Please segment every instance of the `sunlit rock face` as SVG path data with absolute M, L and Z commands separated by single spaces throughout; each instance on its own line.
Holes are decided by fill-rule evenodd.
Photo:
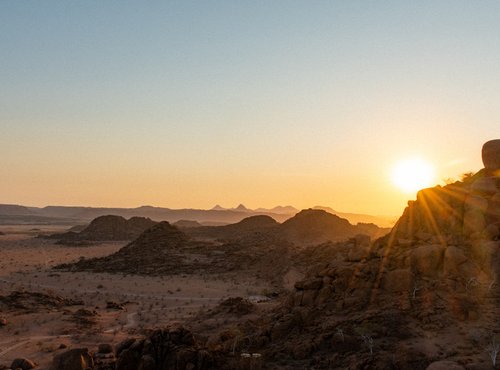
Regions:
M 336 256 L 323 270 L 312 271 L 307 280 L 296 285 L 295 305 L 306 306 L 324 305 L 333 302 L 341 307 L 347 306 L 354 307 L 368 303 L 374 291 L 392 294 L 399 292 L 408 292 L 412 296 L 422 289 L 430 289 L 430 281 L 443 283 L 438 289 L 451 293 L 461 292 L 466 294 L 471 288 L 471 284 L 481 284 L 492 295 L 492 282 L 500 281 L 500 177 L 485 168 L 461 182 L 425 189 L 418 192 L 416 200 L 410 202 L 390 234 L 373 243 L 370 247 L 360 247 L 355 259 L 351 256 L 356 249 L 351 245 L 340 248 Z M 494 140 L 485 144 L 483 151 L 486 166 L 494 169 L 500 161 L 498 147 L 500 140 Z M 346 289 L 352 289 L 347 298 L 343 295 Z

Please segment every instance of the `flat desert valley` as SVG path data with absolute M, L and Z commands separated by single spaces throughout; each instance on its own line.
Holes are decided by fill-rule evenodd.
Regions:
M 35 361 L 42 368 L 49 368 L 53 355 L 73 347 L 95 347 L 97 342 L 116 345 L 125 338 L 142 334 L 154 328 L 174 326 L 196 317 L 200 310 L 207 310 L 216 306 L 226 298 L 237 296 L 247 298 L 265 309 L 269 306 L 268 299 L 262 294 L 273 290 L 273 286 L 259 279 L 235 274 L 229 276 L 219 275 L 184 274 L 160 277 L 105 273 L 54 271 L 53 266 L 78 260 L 83 257 L 88 258 L 107 256 L 119 250 L 128 242 L 109 242 L 80 247 L 57 245 L 55 240 L 42 239 L 36 236 L 66 231 L 67 226 L 27 225 L 6 225 L 1 228 L 5 235 L 0 236 L 0 296 L 12 297 L 15 309 L 1 310 L 1 316 L 9 322 L 0 332 L 0 363 L 10 364 L 15 358 L 24 357 Z M 204 321 L 203 326 L 219 326 L 224 320 L 227 325 L 227 318 L 218 318 L 212 323 Z M 117 303 L 116 307 L 107 302 Z

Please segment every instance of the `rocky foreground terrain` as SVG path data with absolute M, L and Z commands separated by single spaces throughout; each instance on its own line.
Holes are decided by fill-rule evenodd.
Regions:
M 114 346 L 97 340 L 89 345 L 58 349 L 46 369 L 60 370 L 109 369 L 222 369 L 375 369 L 482 370 L 498 368 L 500 343 L 500 139 L 485 144 L 482 154 L 485 167 L 472 176 L 452 184 L 421 190 L 414 201 L 410 201 L 399 221 L 387 235 L 374 240 L 352 225 L 334 233 L 332 229 L 343 222 L 317 211 L 307 210 L 296 216 L 290 229 L 265 218 L 253 219 L 220 230 L 195 227 L 181 230 L 165 222 L 158 223 L 142 233 L 137 239 L 108 255 L 71 261 L 58 265 L 56 271 L 61 274 L 98 273 L 124 274 L 149 279 L 154 275 L 171 279 L 200 272 L 201 276 L 233 279 L 258 275 L 272 289 L 258 296 L 232 294 L 227 298 L 169 325 L 147 324 L 138 332 L 117 331 L 121 336 Z M 67 298 L 12 292 L 0 298 L 0 308 L 15 311 L 17 302 L 29 308 L 42 305 L 45 310 L 67 310 L 74 325 L 96 319 L 91 310 L 82 311 L 66 308 L 81 302 Z M 6 365 L 20 369 L 41 368 L 28 359 L 19 358 Z M 328 231 L 340 238 L 328 238 Z M 327 225 L 327 232 L 317 225 Z

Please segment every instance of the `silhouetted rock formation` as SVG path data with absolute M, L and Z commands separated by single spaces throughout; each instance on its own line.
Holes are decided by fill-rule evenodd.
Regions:
M 227 241 L 242 241 L 246 243 L 265 240 L 272 241 L 281 240 L 299 245 L 309 245 L 322 243 L 328 241 L 335 241 L 346 240 L 359 234 L 365 234 L 373 238 L 382 236 L 389 232 L 389 229 L 384 229 L 372 224 L 364 224 L 352 225 L 347 220 L 322 210 L 307 209 L 302 211 L 282 224 L 278 223 L 269 216 L 251 216 L 235 224 L 215 227 L 203 227 L 186 230 L 193 237 L 217 239 Z
M 244 211 L 242 212 L 251 211 L 242 204 L 240 204 L 234 209 L 237 211 Z
M 71 231 L 61 234 L 54 234 L 50 236 L 50 238 L 65 241 L 113 241 L 132 240 L 138 237 L 143 232 L 157 223 L 150 219 L 141 217 L 133 217 L 128 220 L 120 216 L 110 215 L 95 218 L 86 228 L 79 232 Z
M 248 217 L 237 223 L 223 226 L 208 226 L 190 229 L 185 231 L 190 235 L 196 237 L 209 238 L 225 240 L 236 240 L 249 237 L 256 234 L 268 234 L 276 230 L 276 228 L 279 224 L 272 218 L 268 216 L 260 215 L 258 216 L 254 216 Z
M 500 139 L 495 139 L 497 140 L 492 140 L 487 142 L 483 145 L 482 152 L 482 157 L 483 163 L 486 169 L 494 171 L 500 169 Z
M 348 220 L 341 218 L 339 216 L 331 214 L 323 210 L 313 209 L 308 209 L 300 212 L 296 215 L 280 225 L 278 235 L 282 238 L 297 244 L 319 244 L 328 241 L 337 241 L 346 240 L 359 234 L 366 234 L 371 237 L 377 237 L 383 235 L 383 230 L 374 225 L 363 224 L 354 225 L 350 224 Z

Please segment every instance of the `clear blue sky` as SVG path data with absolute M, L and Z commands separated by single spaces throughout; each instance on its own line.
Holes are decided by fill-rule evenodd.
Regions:
M 407 198 L 390 185 L 388 171 L 400 157 L 419 155 L 436 167 L 439 179 L 481 168 L 480 147 L 485 140 L 500 137 L 500 2 L 496 1 L 451 1 L 0 1 L 0 203 L 137 206 L 144 203 L 174 207 L 208 207 L 216 203 L 229 206 L 242 202 L 251 207 L 293 204 L 301 208 L 324 203 L 340 210 L 377 213 L 399 213 Z

